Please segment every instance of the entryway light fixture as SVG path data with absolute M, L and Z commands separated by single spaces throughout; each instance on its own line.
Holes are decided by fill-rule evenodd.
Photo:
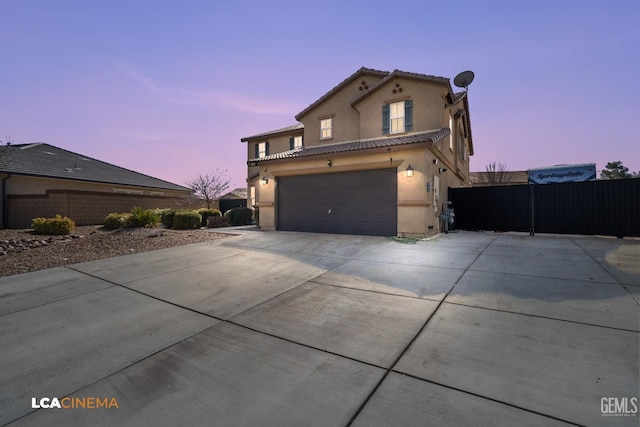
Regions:
M 266 176 L 263 176 L 260 181 L 261 183 L 261 185 L 266 185 L 268 182 L 268 180 Z
M 445 168 L 439 168 L 439 173 L 442 173 L 447 171 L 447 169 Z
M 332 162 L 331 160 L 327 160 L 327 166 L 330 167 L 332 166 Z
M 406 176 L 408 177 L 412 177 L 414 172 L 414 170 L 411 165 L 408 165 L 407 169 L 406 167 Z

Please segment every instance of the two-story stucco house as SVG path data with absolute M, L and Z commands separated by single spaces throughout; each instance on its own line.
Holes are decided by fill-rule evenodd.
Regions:
M 248 205 L 259 207 L 259 225 L 265 229 L 390 236 L 399 235 L 428 235 L 438 232 L 442 225 L 439 215 L 446 205 L 448 187 L 469 186 L 469 156 L 473 154 L 468 98 L 454 92 L 448 78 L 398 71 L 390 72 L 361 68 L 297 115 L 298 124 L 288 127 L 244 138 L 241 142 L 247 142 L 248 164 Z

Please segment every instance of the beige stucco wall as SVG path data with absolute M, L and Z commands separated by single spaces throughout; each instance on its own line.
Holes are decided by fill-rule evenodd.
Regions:
M 360 126 L 360 113 L 350 105 L 353 101 L 364 93 L 359 87 L 363 87 L 362 82 L 366 82 L 366 86 L 372 87 L 382 78 L 368 75 L 365 75 L 349 83 L 340 91 L 334 94 L 324 102 L 305 114 L 300 120 L 304 125 L 305 139 L 305 146 L 311 146 L 328 143 L 357 140 L 362 138 Z M 320 139 L 320 119 L 328 117 L 333 117 L 332 139 Z
M 4 182 L 7 196 L 7 209 L 0 211 L 7 216 L 2 218 L 2 223 L 11 228 L 28 228 L 35 217 L 51 217 L 58 214 L 69 217 L 75 221 L 77 225 L 88 225 L 101 224 L 108 213 L 129 211 L 136 206 L 143 208 L 192 208 L 201 207 L 199 201 L 187 197 L 185 192 L 129 186 L 94 183 L 13 175 Z M 141 191 L 143 194 L 122 194 L 114 192 L 114 188 Z
M 75 190 L 82 191 L 113 192 L 117 189 L 136 191 L 141 191 L 143 195 L 150 195 L 160 193 L 164 196 L 171 197 L 185 196 L 185 192 L 127 185 L 98 183 L 83 181 L 78 181 L 17 175 L 12 175 L 5 183 L 8 194 L 45 194 L 46 190 Z
M 413 100 L 413 133 L 437 130 L 450 127 L 449 117 L 453 118 L 451 125 L 451 135 L 432 145 L 428 144 L 394 147 L 388 153 L 385 149 L 364 152 L 267 162 L 249 169 L 248 177 L 257 176 L 248 180 L 248 186 L 256 186 L 256 203 L 260 208 L 260 225 L 267 230 L 277 227 L 276 208 L 277 180 L 278 176 L 338 172 L 391 167 L 396 168 L 398 175 L 398 234 L 403 235 L 429 235 L 439 231 L 441 224 L 438 217 L 447 201 L 449 187 L 469 186 L 469 159 L 461 160 L 457 154 L 457 136 L 465 119 L 453 117 L 455 111 L 464 107 L 463 102 L 453 106 L 447 106 L 449 85 L 441 82 L 402 76 L 388 81 L 365 97 L 360 89 L 364 79 L 372 88 L 382 77 L 372 76 L 363 76 L 347 84 L 340 90 L 299 118 L 304 125 L 304 147 L 334 144 L 364 139 L 394 137 L 404 134 L 382 135 L 382 105 L 409 99 Z M 328 140 L 320 140 L 320 120 L 327 117 L 333 117 L 333 137 Z M 281 140 L 271 137 L 270 154 L 289 150 L 289 134 Z M 255 140 L 248 143 L 248 159 L 254 156 L 254 144 L 265 140 Z M 439 177 L 439 189 L 427 191 L 428 185 L 434 186 L 435 176 Z M 405 170 L 410 163 L 414 171 L 413 177 L 407 177 Z M 265 175 L 270 181 L 265 185 L 261 185 L 258 179 Z M 464 137 L 463 142 L 469 153 L 469 141 Z M 332 160 L 332 167 L 327 167 L 328 159 Z M 433 200 L 436 192 L 440 195 L 438 200 Z M 450 137 L 454 148 L 450 150 Z
M 449 172 L 439 173 L 437 168 L 441 166 L 433 163 L 434 153 L 425 147 L 412 146 L 411 148 L 397 148 L 391 151 L 361 153 L 344 156 L 339 155 L 321 156 L 311 159 L 266 164 L 260 165 L 260 176 L 265 176 L 269 179 L 266 185 L 257 184 L 257 197 L 260 210 L 260 226 L 265 229 L 275 229 L 277 225 L 276 218 L 276 194 L 277 178 L 283 176 L 337 172 L 394 167 L 397 171 L 398 191 L 397 190 L 398 222 L 397 227 L 399 235 L 427 235 L 436 233 L 439 229 L 439 222 L 437 218 L 443 203 L 446 203 L 448 186 L 460 186 L 460 180 Z M 433 190 L 427 192 L 427 183 L 433 183 L 434 175 L 440 175 L 440 200 L 434 203 Z M 411 178 L 406 176 L 406 169 L 410 163 L 415 172 Z M 331 160 L 333 166 L 327 167 L 327 160 Z
M 375 91 L 358 102 L 354 107 L 360 112 L 359 123 L 361 139 L 378 138 L 382 136 L 382 105 L 409 99 L 413 100 L 413 132 L 420 132 L 439 129 L 449 126 L 442 123 L 441 119 L 443 106 L 443 100 L 447 90 L 447 86 L 439 83 L 403 78 L 397 78 L 389 81 Z

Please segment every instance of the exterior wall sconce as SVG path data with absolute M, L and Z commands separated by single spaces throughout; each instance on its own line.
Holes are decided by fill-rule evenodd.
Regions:
M 408 177 L 412 177 L 414 173 L 414 170 L 411 165 L 408 165 L 407 169 L 406 167 L 406 176 Z
M 448 170 L 445 168 L 440 168 L 438 169 L 439 173 L 447 172 L 446 171 Z
M 266 176 L 263 176 L 260 181 L 261 185 L 266 185 L 268 182 L 268 180 Z
M 332 166 L 332 162 L 331 160 L 327 160 L 327 166 L 330 167 Z

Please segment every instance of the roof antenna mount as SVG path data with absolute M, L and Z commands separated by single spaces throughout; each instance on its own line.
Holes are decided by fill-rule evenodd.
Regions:
M 454 85 L 461 88 L 464 88 L 464 92 L 460 98 L 456 101 L 450 104 L 446 104 L 445 107 L 450 107 L 457 104 L 467 97 L 468 91 L 468 87 L 473 81 L 475 76 L 473 72 L 469 70 L 459 73 L 454 79 Z

